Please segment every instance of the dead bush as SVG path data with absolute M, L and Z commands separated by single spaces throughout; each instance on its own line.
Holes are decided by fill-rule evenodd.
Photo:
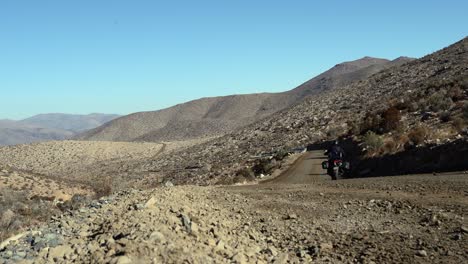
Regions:
M 465 103 L 462 109 L 462 114 L 464 119 L 467 120 L 468 120 L 468 103 Z
M 391 139 L 387 139 L 383 145 L 382 150 L 383 154 L 388 154 L 396 152 L 397 148 L 397 144 L 393 138 L 389 138 Z
M 356 135 L 360 134 L 360 125 L 355 121 L 348 121 L 347 123 L 348 131 L 348 135 Z
M 450 121 L 451 119 L 451 113 L 449 111 L 446 111 L 442 112 L 439 116 L 440 121 L 444 123 L 446 123 Z
M 364 134 L 370 131 L 374 132 L 378 132 L 380 127 L 381 121 L 381 116 L 374 112 L 368 112 L 365 116 L 361 124 L 360 128 L 361 134 Z
M 428 129 L 424 126 L 418 126 L 414 128 L 408 133 L 408 137 L 410 141 L 416 145 L 423 144 L 428 135 Z
M 262 160 L 257 161 L 252 168 L 254 175 L 267 174 L 268 174 L 273 170 L 274 166 L 274 165 L 271 160 L 266 159 L 262 159 Z
M 384 111 L 382 115 L 382 123 L 381 125 L 384 131 L 389 132 L 398 129 L 401 125 L 401 114 L 399 110 L 395 107 L 391 107 Z
M 235 184 L 236 183 L 242 183 L 242 182 L 255 180 L 255 176 L 254 173 L 251 168 L 247 167 L 243 167 L 245 168 L 242 168 L 236 172 L 236 175 L 233 180 Z
M 412 102 L 411 104 L 408 100 L 403 100 L 398 102 L 393 106 L 397 109 L 401 111 L 406 110 L 411 108 L 411 106 Z
M 62 203 L 60 203 L 56 206 L 62 211 L 72 210 L 76 210 L 83 206 L 85 203 L 89 202 L 89 198 L 87 196 L 79 194 L 75 194 L 71 199 Z
M 111 195 L 113 193 L 113 189 L 112 180 L 109 176 L 109 178 L 102 178 L 95 180 L 95 181 L 92 186 L 93 186 L 94 195 L 96 199 L 98 199 L 102 197 Z
M 461 118 L 458 117 L 453 120 L 452 125 L 459 134 L 461 132 L 467 127 L 466 122 L 466 121 Z
M 463 90 L 458 86 L 453 86 L 455 87 L 451 87 L 447 92 L 447 95 L 455 102 L 460 100 L 463 99 L 464 95 Z

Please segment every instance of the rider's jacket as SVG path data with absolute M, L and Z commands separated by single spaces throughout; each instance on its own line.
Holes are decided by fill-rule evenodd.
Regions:
M 330 160 L 343 159 L 345 155 L 344 150 L 338 145 L 334 145 L 327 150 L 328 158 Z

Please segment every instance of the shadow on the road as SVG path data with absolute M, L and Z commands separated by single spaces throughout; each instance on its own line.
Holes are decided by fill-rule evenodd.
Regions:
M 411 174 L 418 174 L 438 172 L 439 173 L 444 172 L 463 171 L 468 170 L 468 142 L 465 138 L 441 145 L 430 145 L 422 147 L 415 147 L 398 153 L 376 157 L 366 158 L 358 143 L 350 139 L 342 140 L 340 144 L 344 149 L 347 155 L 345 159 L 351 163 L 351 171 L 346 178 L 354 178 L 384 176 L 391 176 Z M 333 140 L 309 145 L 307 150 L 325 150 L 333 144 Z
M 311 173 L 307 175 L 314 176 L 323 176 L 327 174 L 323 173 L 318 173 L 320 174 L 315 173 Z
M 468 170 L 468 141 L 461 139 L 442 145 L 435 145 L 415 148 L 394 154 L 376 157 L 360 159 L 354 166 L 352 177 L 387 176 L 440 172 L 448 172 Z

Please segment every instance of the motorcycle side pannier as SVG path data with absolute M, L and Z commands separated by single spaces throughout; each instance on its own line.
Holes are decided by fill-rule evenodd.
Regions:
M 328 169 L 328 161 L 323 161 L 322 164 L 322 168 L 324 169 Z

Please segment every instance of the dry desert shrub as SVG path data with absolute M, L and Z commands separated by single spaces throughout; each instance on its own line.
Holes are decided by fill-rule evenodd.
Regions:
M 447 111 L 443 111 L 445 112 L 440 113 L 439 118 L 441 122 L 446 123 L 450 121 L 451 119 L 451 112 Z
M 429 135 L 429 131 L 427 127 L 423 126 L 419 126 L 415 127 L 409 131 L 408 136 L 409 140 L 416 145 L 422 144 L 428 136 Z
M 432 111 L 437 112 L 441 111 L 448 110 L 453 106 L 453 102 L 451 98 L 445 92 L 441 91 L 440 91 L 433 94 L 428 98 L 427 103 L 427 107 Z
M 401 125 L 401 115 L 400 110 L 399 110 L 395 107 L 391 107 L 384 111 L 382 115 L 382 127 L 384 131 L 389 132 L 395 130 L 397 130 Z
M 464 119 L 468 121 L 468 103 L 465 103 L 463 107 L 462 108 L 462 114 Z
M 255 179 L 255 177 L 254 173 L 251 168 L 245 167 L 243 168 L 242 168 L 236 172 L 236 175 L 233 180 L 234 183 L 241 183 L 247 181 L 251 181 Z
M 453 86 L 455 87 L 451 87 L 447 92 L 447 95 L 455 102 L 460 100 L 463 99 L 464 95 L 463 90 L 458 86 Z
M 19 232 L 21 229 L 34 223 L 45 221 L 51 216 L 56 214 L 58 212 L 53 203 L 34 199 L 28 199 L 27 193 L 20 191 L 16 191 L 5 189 L 1 189 L 0 194 L 0 240 L 4 240 L 13 234 Z
M 455 129 L 457 133 L 459 133 L 461 132 L 467 127 L 466 123 L 468 120 L 468 119 L 463 120 L 463 119 L 458 117 L 453 119 L 452 125 Z
M 372 151 L 376 151 L 380 149 L 383 145 L 384 144 L 383 141 L 382 137 L 371 131 L 368 131 L 364 137 L 363 141 L 367 149 Z
M 113 181 L 110 177 L 106 177 L 104 178 L 99 178 L 94 180 L 92 184 L 92 186 L 94 193 L 95 198 L 98 199 L 102 197 L 111 195 L 113 192 Z
M 381 121 L 381 116 L 374 112 L 367 112 L 361 124 L 360 128 L 361 134 L 364 134 L 370 131 L 373 132 L 377 132 L 379 129 Z
M 394 138 L 390 138 L 386 140 L 382 147 L 382 154 L 390 154 L 396 152 L 398 148 L 398 144 L 396 142 Z

